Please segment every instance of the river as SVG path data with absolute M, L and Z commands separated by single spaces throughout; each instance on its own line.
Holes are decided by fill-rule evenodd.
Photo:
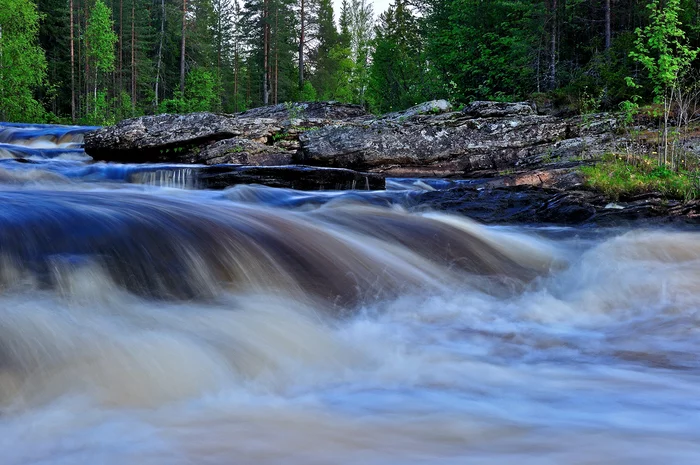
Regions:
M 466 218 L 422 209 L 409 201 L 415 191 L 449 187 L 446 181 L 390 180 L 386 192 L 304 192 L 247 185 L 217 191 L 197 189 L 195 167 L 91 163 L 80 147 L 85 128 L 20 125 L 0 125 L 0 461 L 4 465 L 45 464 L 227 465 L 232 464 L 697 464 L 700 457 L 700 234 L 689 230 L 602 229 L 478 224 Z

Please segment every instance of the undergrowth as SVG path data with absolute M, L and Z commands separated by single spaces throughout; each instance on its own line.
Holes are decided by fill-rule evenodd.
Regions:
M 664 197 L 676 199 L 690 200 L 700 198 L 700 172 L 681 169 L 675 171 L 666 166 L 659 166 L 656 159 L 640 156 L 630 157 L 610 154 L 593 166 L 582 167 L 581 171 L 587 185 L 600 191 L 607 196 L 617 200 L 622 196 L 626 196 L 654 192 L 658 192 Z

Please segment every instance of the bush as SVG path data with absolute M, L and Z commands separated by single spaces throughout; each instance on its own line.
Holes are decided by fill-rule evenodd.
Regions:
M 161 113 L 187 113 L 194 112 L 211 111 L 216 101 L 215 80 L 212 74 L 208 71 L 201 68 L 195 68 L 189 72 L 186 79 L 184 96 L 180 91 L 174 91 L 173 98 L 164 100 L 160 104 L 158 110 Z

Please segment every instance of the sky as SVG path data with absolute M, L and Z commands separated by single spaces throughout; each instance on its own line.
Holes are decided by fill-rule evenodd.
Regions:
M 373 5 L 374 15 L 375 13 L 375 19 L 381 13 L 387 9 L 389 5 L 393 0 L 369 0 Z M 341 9 L 342 4 L 342 0 L 333 0 L 333 6 L 335 14 L 336 22 L 337 22 Z

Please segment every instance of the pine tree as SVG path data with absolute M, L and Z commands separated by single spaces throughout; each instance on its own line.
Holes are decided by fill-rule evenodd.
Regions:
M 427 37 L 427 59 L 439 74 L 444 94 L 457 101 L 469 101 L 473 99 L 511 99 L 524 98 L 539 88 L 539 82 L 544 82 L 545 68 L 541 63 L 546 61 L 550 49 L 545 47 L 545 16 L 544 5 L 541 0 L 525 0 L 518 2 L 494 0 L 487 4 L 479 0 L 430 0 L 426 19 Z
M 331 80 L 333 75 L 338 72 L 339 64 L 332 55 L 332 51 L 339 43 L 340 38 L 334 22 L 334 17 L 332 4 L 331 0 L 320 0 L 319 5 L 317 19 L 318 28 L 317 41 L 317 45 L 314 50 L 312 60 L 314 63 L 315 72 L 311 77 L 311 82 L 319 97 L 324 100 L 333 98 Z
M 46 109 L 57 115 L 71 113 L 71 89 L 66 85 L 62 86 L 58 83 L 69 83 L 71 78 L 70 57 L 70 25 L 69 16 L 72 11 L 70 7 L 72 2 L 64 0 L 40 0 L 36 2 L 41 18 L 39 25 L 39 44 L 45 53 L 47 61 L 47 80 L 48 86 L 44 86 L 36 96 L 46 104 Z
M 428 81 L 428 65 L 424 58 L 417 19 L 403 0 L 397 0 L 380 16 L 375 35 L 375 44 L 370 71 L 368 95 L 372 107 L 375 111 L 384 112 L 399 110 L 429 99 L 431 95 L 427 85 Z

